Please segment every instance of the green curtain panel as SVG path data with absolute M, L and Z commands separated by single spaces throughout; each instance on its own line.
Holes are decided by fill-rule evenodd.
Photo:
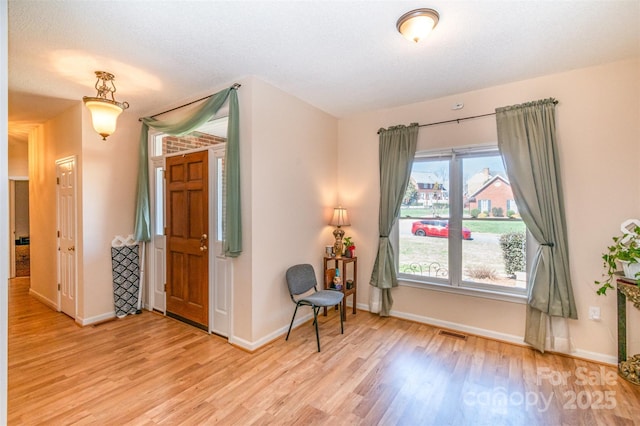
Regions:
M 398 286 L 394 251 L 389 239 L 389 235 L 398 217 L 402 200 L 408 184 L 415 154 L 419 127 L 416 122 L 408 126 L 401 125 L 379 130 L 380 201 L 379 214 L 379 239 L 378 252 L 374 265 L 370 282 L 371 285 L 380 289 L 382 302 L 380 316 L 389 316 L 393 301 L 390 289 Z
M 525 342 L 544 353 L 547 330 L 548 316 L 578 319 L 571 283 L 564 204 L 556 143 L 555 110 L 556 101 L 552 98 L 529 103 L 496 109 L 498 145 L 505 162 L 506 170 L 520 214 L 528 229 L 539 244 L 529 276 L 529 289 L 525 336 Z
M 226 256 L 237 257 L 242 251 L 242 242 L 240 188 L 239 129 L 239 108 L 236 88 L 240 86 L 233 86 L 211 96 L 189 116 L 178 122 L 167 122 L 150 118 L 142 118 L 143 123 L 139 142 L 140 148 L 134 237 L 139 241 L 150 241 L 150 219 L 148 161 L 148 128 L 153 128 L 164 133 L 178 136 L 190 133 L 211 119 L 224 104 L 229 99 L 228 133 L 225 160 L 225 181 L 226 185 L 225 198 L 224 248 Z
M 139 141 L 139 154 L 137 184 L 134 237 L 137 241 L 146 242 L 150 241 L 151 237 L 150 222 L 150 206 L 149 183 L 148 143 L 148 133 L 149 127 L 143 122 L 141 130 L 141 135 Z

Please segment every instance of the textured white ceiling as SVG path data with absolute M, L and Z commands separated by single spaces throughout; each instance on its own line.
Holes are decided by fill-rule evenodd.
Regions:
M 147 115 L 209 93 L 214 89 L 247 75 L 254 75 L 339 118 L 367 110 L 390 107 L 597 64 L 640 56 L 640 1 L 593 0 L 585 1 L 325 1 L 187 1 L 9 0 L 9 120 L 11 125 L 46 120 L 86 95 L 95 95 L 93 70 L 105 70 L 116 74 L 117 99 L 131 103 L 130 114 Z M 435 8 L 440 14 L 440 23 L 427 40 L 418 44 L 409 43 L 395 29 L 396 18 L 409 10 L 421 7 Z

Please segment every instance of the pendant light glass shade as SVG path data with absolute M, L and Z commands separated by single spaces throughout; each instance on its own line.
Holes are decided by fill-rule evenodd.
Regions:
M 435 27 L 439 20 L 439 14 L 433 9 L 422 8 L 410 11 L 400 17 L 397 22 L 397 29 L 405 38 L 411 41 L 418 42 L 422 39 L 426 38 Z
M 98 79 L 95 86 L 98 94 L 94 97 L 83 97 L 83 101 L 91 113 L 93 128 L 104 140 L 116 131 L 117 117 L 130 105 L 126 102 L 119 102 L 115 101 L 114 94 L 116 90 L 113 80 L 115 79 L 114 75 L 103 71 L 95 71 L 96 75 Z M 107 99 L 107 94 L 111 94 L 111 99 Z
M 104 99 L 94 98 L 85 98 L 84 99 L 85 104 L 91 113 L 92 121 L 94 130 L 106 140 L 106 138 L 116 131 L 117 117 L 122 113 L 123 108 L 116 104 Z

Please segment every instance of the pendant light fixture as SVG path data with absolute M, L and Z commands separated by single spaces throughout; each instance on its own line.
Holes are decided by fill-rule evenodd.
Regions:
M 435 28 L 439 20 L 439 15 L 437 11 L 427 8 L 420 8 L 407 12 L 399 18 L 396 25 L 397 29 L 406 39 L 418 43 L 421 39 L 426 38 L 431 31 Z
M 117 117 L 126 109 L 130 107 L 127 102 L 117 102 L 114 95 L 116 91 L 114 82 L 115 76 L 109 72 L 101 71 L 95 71 L 97 79 L 95 86 L 97 93 L 96 97 L 83 97 L 83 101 L 91 113 L 93 127 L 98 134 L 101 135 L 104 140 L 116 130 Z M 109 94 L 111 99 L 106 98 Z

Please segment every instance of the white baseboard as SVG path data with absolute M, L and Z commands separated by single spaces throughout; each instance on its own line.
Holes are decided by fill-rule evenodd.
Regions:
M 568 355 L 570 356 L 587 360 L 599 362 L 614 365 L 618 364 L 617 356 L 610 355 L 581 350 L 579 349 Z
M 250 342 L 235 336 L 231 336 L 227 339 L 229 343 L 252 352 L 276 339 L 280 338 L 288 332 L 289 325 L 288 325 L 276 330 L 268 335 L 254 342 Z M 292 328 L 292 332 L 296 328 L 303 323 L 307 322 L 313 318 L 312 312 L 307 314 L 308 315 L 298 317 L 297 315 Z
M 519 345 L 525 345 L 524 341 L 522 336 L 513 335 L 461 324 L 429 317 L 412 314 L 391 310 L 390 312 L 390 316 L 435 326 L 461 332 L 466 333 Z
M 483 337 L 523 346 L 528 346 L 524 341 L 522 336 L 508 334 L 452 322 L 392 310 L 390 313 L 391 316 L 399 318 L 444 328 L 452 330 L 471 334 Z M 607 364 L 617 365 L 617 357 L 615 356 L 576 349 L 573 353 L 568 353 L 556 352 L 564 355 Z M 370 311 L 368 305 L 363 303 L 358 303 L 357 308 L 364 311 Z
M 31 288 L 29 290 L 29 294 L 38 300 L 52 309 L 56 311 L 60 311 L 57 303 L 49 299 Z
M 104 313 L 93 317 L 85 318 L 77 317 L 75 320 L 79 325 L 84 326 L 90 325 L 96 323 L 102 322 L 116 317 L 115 310 L 110 312 Z
M 508 334 L 434 318 L 391 310 L 390 315 L 394 317 L 470 334 L 482 337 L 522 346 L 528 346 L 524 341 L 522 336 Z M 229 337 L 228 342 L 249 351 L 254 351 L 274 340 L 285 335 L 288 329 L 287 325 L 254 342 L 250 342 L 234 336 Z M 570 354 L 557 352 L 571 357 L 584 359 L 590 361 L 614 365 L 617 365 L 617 357 L 610 355 L 577 349 Z M 301 324 L 308 321 L 312 318 L 312 314 L 310 313 L 305 316 L 297 318 L 295 322 L 293 328 L 295 328 Z M 356 306 L 359 310 L 370 312 L 369 305 L 362 303 L 357 303 Z

